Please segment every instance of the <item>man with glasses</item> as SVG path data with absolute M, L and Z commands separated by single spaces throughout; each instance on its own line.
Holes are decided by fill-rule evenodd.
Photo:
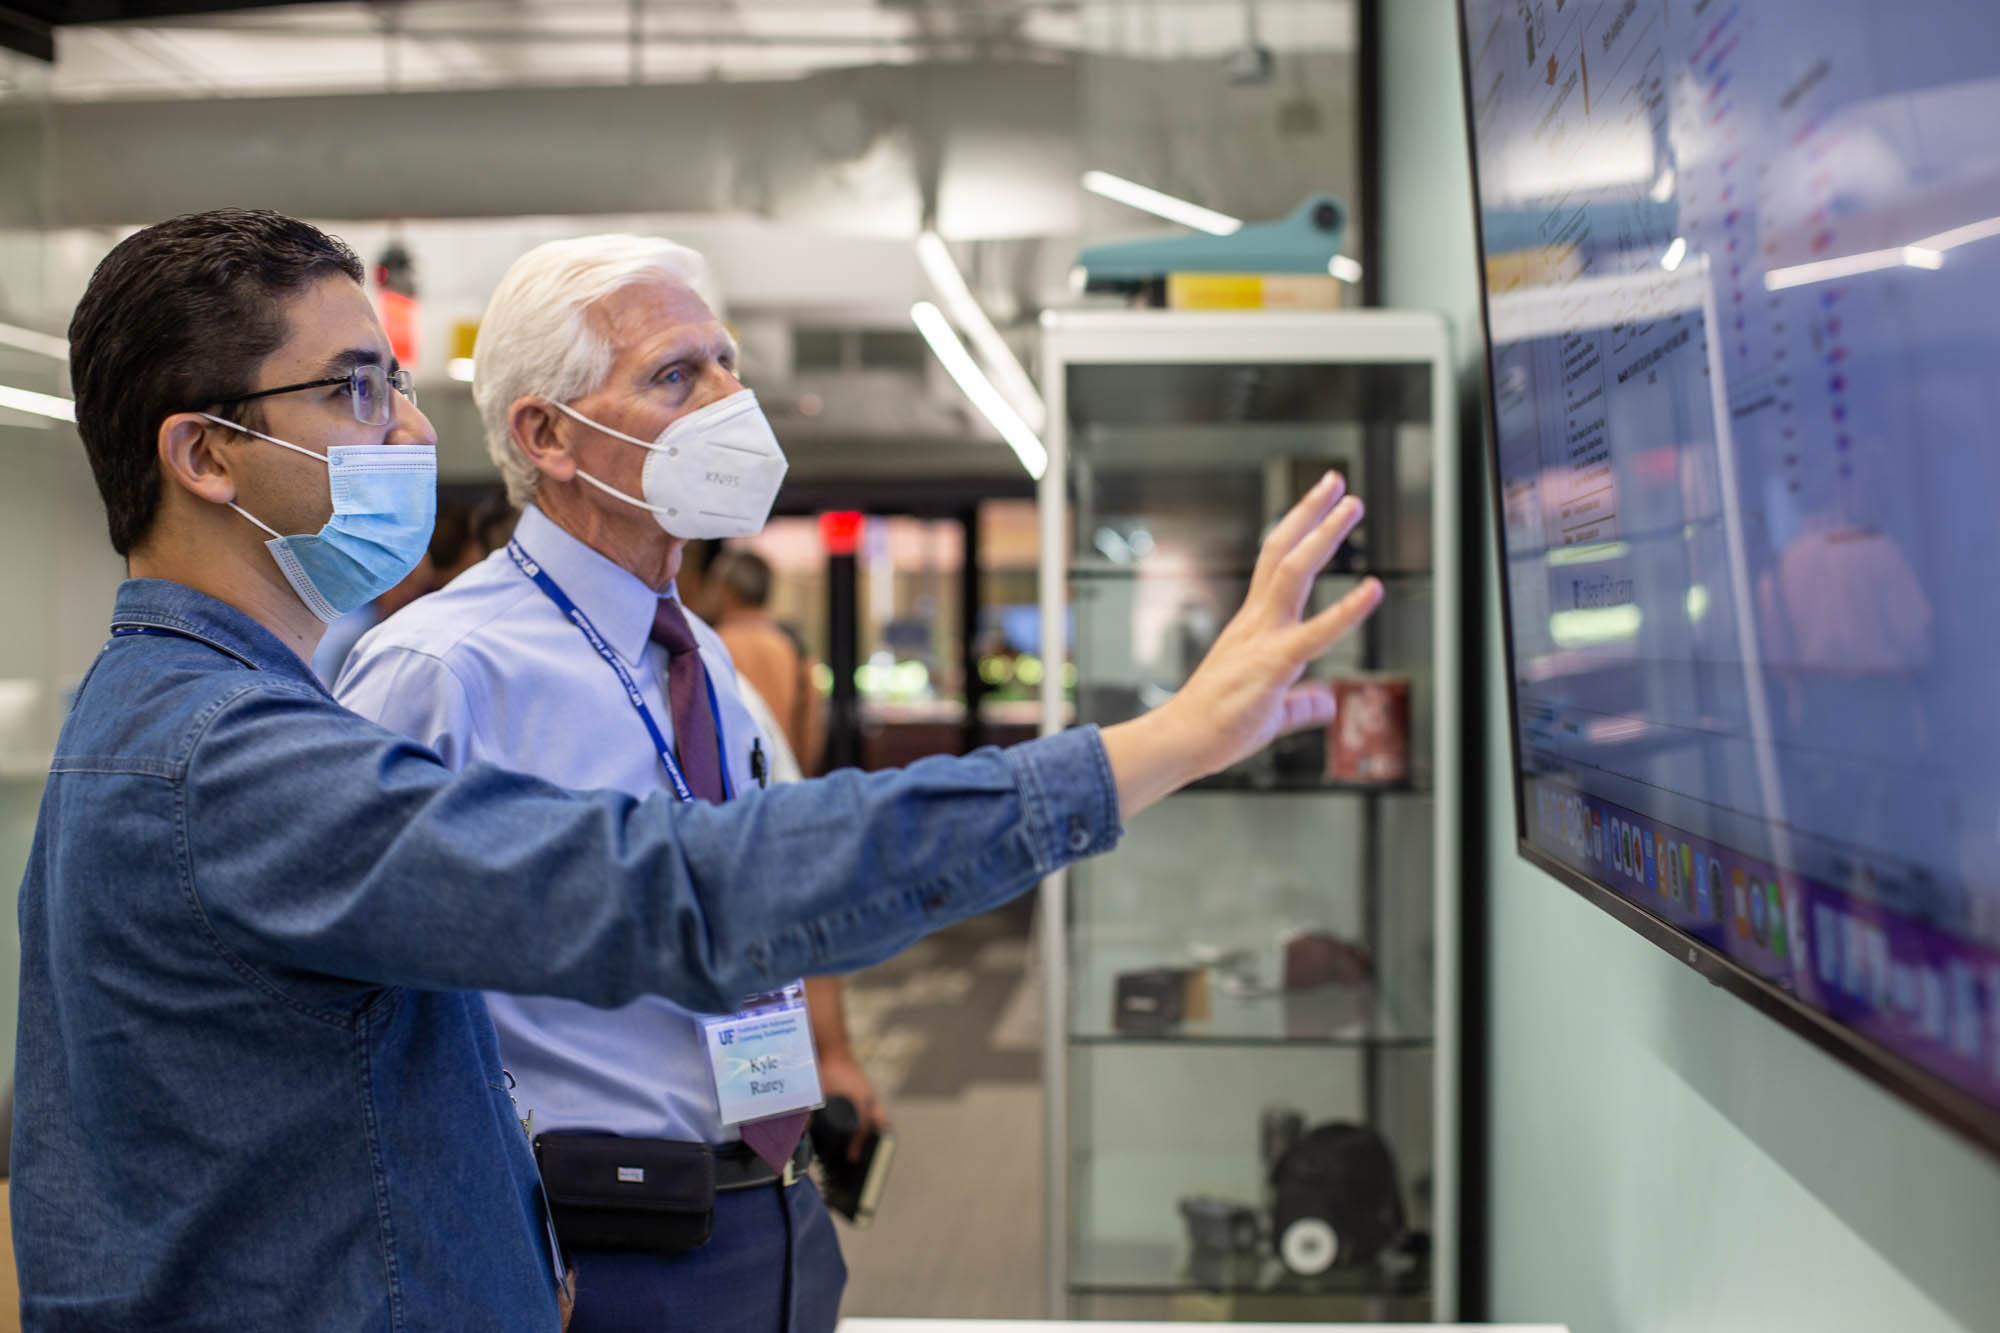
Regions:
M 725 1014 L 802 976 L 864 967 L 942 925 L 999 904 L 1063 863 L 1111 847 L 1124 817 L 1332 709 L 1326 689 L 1297 685 L 1304 666 L 1375 607 L 1379 586 L 1301 622 L 1310 582 L 1360 515 L 1331 476 L 1271 533 L 1244 608 L 1179 695 L 1140 720 L 882 774 L 843 773 L 718 804 L 565 789 L 478 761 L 461 768 L 337 706 L 304 665 L 326 620 L 407 574 L 429 535 L 436 465 L 430 424 L 393 385 L 395 366 L 350 250 L 310 226 L 270 213 L 225 210 L 159 223 L 119 242 L 94 273 L 69 331 L 77 422 L 129 580 L 58 738 L 20 896 L 21 976 L 11 1203 L 25 1328 L 557 1328 L 564 1268 L 480 991 L 563 996 L 609 1007 L 658 993 L 701 1013 Z

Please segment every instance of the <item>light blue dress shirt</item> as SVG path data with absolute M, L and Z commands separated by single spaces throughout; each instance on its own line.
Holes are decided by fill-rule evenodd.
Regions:
M 419 599 L 361 638 L 340 676 L 335 694 L 345 706 L 435 750 L 453 770 L 483 760 L 578 789 L 614 789 L 639 797 L 671 788 L 645 728 L 609 665 L 502 549 L 436 593 Z M 652 996 L 610 1011 L 571 1000 L 495 994 L 487 997 L 504 1061 L 519 1083 L 515 1095 L 524 1114 L 532 1110 L 536 1131 L 575 1130 L 717 1143 L 738 1137 L 723 1125 L 699 1029 L 689 1010 Z M 672 740 L 672 716 L 665 688 L 666 652 L 649 640 L 658 594 L 632 574 L 528 506 L 514 535 L 592 623 L 629 669 L 663 734 Z M 688 617 L 716 692 L 731 792 L 755 787 L 750 758 L 753 742 L 771 750 L 736 691 L 733 664 L 717 633 L 690 612 Z

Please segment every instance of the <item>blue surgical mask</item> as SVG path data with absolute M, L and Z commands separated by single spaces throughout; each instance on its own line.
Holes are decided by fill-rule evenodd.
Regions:
M 233 502 L 230 507 L 272 536 L 265 545 L 299 598 L 324 623 L 368 603 L 404 579 L 423 557 L 433 532 L 436 505 L 436 450 L 430 445 L 334 446 L 324 455 L 203 412 L 211 421 L 312 458 L 329 467 L 333 515 L 317 534 L 283 536 Z

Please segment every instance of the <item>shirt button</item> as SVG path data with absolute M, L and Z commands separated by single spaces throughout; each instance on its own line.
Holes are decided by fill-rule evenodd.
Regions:
M 1082 853 L 1090 844 L 1092 840 L 1090 832 L 1084 820 L 1078 816 L 1072 816 L 1070 820 L 1068 843 L 1070 850 L 1074 853 Z

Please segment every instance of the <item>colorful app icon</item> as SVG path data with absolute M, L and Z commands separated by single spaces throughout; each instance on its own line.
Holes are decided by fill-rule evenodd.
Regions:
M 1623 820 L 1614 819 L 1614 840 L 1615 854 L 1614 867 L 1622 873 L 1628 873 L 1629 844 Z
M 1777 959 L 1784 960 L 1788 958 L 1788 934 L 1785 913 L 1784 895 L 1780 883 L 1775 879 L 1767 885 L 1767 916 L 1769 932 L 1769 946 Z
M 1749 882 L 1749 910 L 1751 935 L 1755 943 L 1761 946 L 1766 943 L 1768 932 L 1766 890 L 1762 881 L 1754 877 Z
M 1594 859 L 1602 861 L 1604 853 L 1604 832 L 1601 812 L 1593 809 L 1590 814 L 1591 838 Z
M 1695 853 L 1693 860 L 1694 907 L 1698 916 L 1705 919 L 1714 914 L 1714 891 L 1719 888 L 1719 869 L 1702 853 Z M 1710 877 L 1713 871 L 1716 875 L 1715 887 L 1711 888 Z
M 1694 854 L 1690 844 L 1682 843 L 1679 847 L 1679 857 L 1682 889 L 1684 897 L 1693 897 L 1693 887 L 1696 883 Z
M 1657 888 L 1659 882 L 1657 857 L 1654 836 L 1650 830 L 1643 834 L 1643 857 L 1645 872 L 1645 881 L 1648 886 Z
M 1730 872 L 1731 895 L 1734 925 L 1738 938 L 1746 940 L 1750 938 L 1749 901 L 1746 879 L 1741 868 L 1733 868 Z

